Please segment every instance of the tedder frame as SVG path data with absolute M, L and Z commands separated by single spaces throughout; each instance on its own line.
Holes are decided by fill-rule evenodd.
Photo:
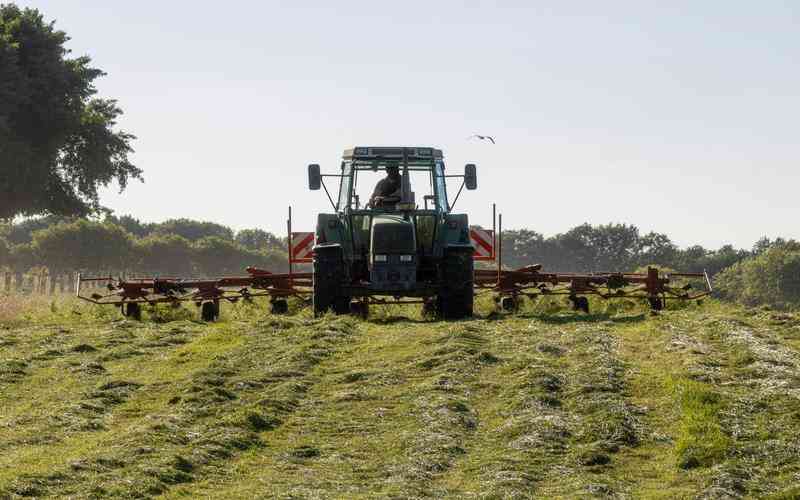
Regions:
M 124 315 L 136 319 L 141 319 L 142 305 L 169 304 L 176 306 L 183 302 L 193 302 L 199 307 L 203 321 L 213 321 L 219 318 L 221 301 L 232 303 L 257 297 L 269 297 L 272 312 L 278 314 L 289 312 L 287 298 L 296 297 L 309 304 L 313 286 L 313 272 L 296 270 L 295 265 L 313 262 L 313 233 L 293 232 L 291 206 L 287 221 L 288 273 L 276 273 L 252 267 L 246 268 L 244 275 L 212 278 L 142 277 L 85 276 L 78 272 L 76 283 L 77 298 L 96 304 L 118 306 Z M 492 293 L 503 310 L 516 310 L 522 297 L 566 296 L 575 310 L 590 312 L 587 296 L 594 295 L 605 299 L 628 298 L 647 300 L 652 310 L 662 310 L 669 299 L 682 301 L 700 299 L 712 294 L 712 286 L 707 273 L 662 273 L 650 266 L 645 273 L 601 272 L 593 273 L 545 273 L 539 264 L 506 270 L 502 262 L 502 214 L 497 215 L 493 205 L 493 229 L 489 231 L 477 226 L 470 227 L 471 242 L 476 249 L 474 256 L 475 261 L 493 261 L 497 266 L 474 269 L 474 293 Z M 398 303 L 418 303 L 422 300 L 390 300 L 365 294 L 360 299 L 376 305 Z M 675 281 L 701 280 L 703 290 L 693 291 L 690 284 L 672 285 Z M 92 293 L 84 294 L 90 286 Z

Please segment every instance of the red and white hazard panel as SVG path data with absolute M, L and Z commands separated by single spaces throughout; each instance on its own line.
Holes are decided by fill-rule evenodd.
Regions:
M 305 263 L 312 262 L 314 241 L 314 232 L 291 232 L 291 242 L 290 259 L 292 263 Z
M 494 232 L 491 230 L 486 230 L 478 226 L 470 226 L 470 239 L 471 243 L 475 249 L 474 254 L 474 260 L 494 260 L 495 256 L 494 243 Z

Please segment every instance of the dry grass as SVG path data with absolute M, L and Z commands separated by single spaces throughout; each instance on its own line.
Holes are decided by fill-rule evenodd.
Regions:
M 108 322 L 119 318 L 119 311 L 113 307 L 97 307 L 87 302 L 83 301 L 68 293 L 52 295 L 31 294 L 15 292 L 0 292 L 0 327 L 8 329 L 18 327 L 42 325 L 57 325 L 74 321 L 94 322 L 99 320 Z M 170 311 L 165 308 L 146 309 L 147 318 L 154 321 L 168 321 L 178 319 L 175 315 L 180 314 L 187 316 L 186 311 Z
M 22 319 L 28 313 L 40 310 L 48 304 L 48 298 L 43 296 L 33 295 L 27 295 L 12 293 L 4 293 L 0 295 L 0 324 L 5 324 L 14 323 Z

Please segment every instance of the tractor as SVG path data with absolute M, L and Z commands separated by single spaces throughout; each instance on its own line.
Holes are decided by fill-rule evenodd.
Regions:
M 542 296 L 565 296 L 577 311 L 589 312 L 589 295 L 607 299 L 645 299 L 655 313 L 664 308 L 667 300 L 698 300 L 712 293 L 711 281 L 706 273 L 663 273 L 651 266 L 646 273 L 607 272 L 593 273 L 546 272 L 536 263 L 516 269 L 504 269 L 502 258 L 502 214 L 492 213 L 492 230 L 470 225 L 467 215 L 452 211 L 463 189 L 477 189 L 476 165 L 467 163 L 462 174 L 446 174 L 442 150 L 429 147 L 357 147 L 343 152 L 339 174 L 322 174 L 318 163 L 307 166 L 310 190 L 324 189 L 333 211 L 318 215 L 315 232 L 292 232 L 291 206 L 287 223 L 288 274 L 252 267 L 245 268 L 246 275 L 196 278 L 77 276 L 76 296 L 99 305 L 117 305 L 127 317 L 140 318 L 142 305 L 196 303 L 204 321 L 215 321 L 219 316 L 219 302 L 249 301 L 257 297 L 268 297 L 273 314 L 288 313 L 287 299 L 294 296 L 304 303 L 312 302 L 315 317 L 329 312 L 367 316 L 370 304 L 421 303 L 425 312 L 447 320 L 472 317 L 475 294 L 490 292 L 501 309 L 515 311 L 523 298 L 534 300 Z M 451 202 L 447 183 L 451 177 L 462 180 Z M 340 179 L 335 200 L 324 180 L 331 177 Z M 494 261 L 495 268 L 475 268 L 475 260 Z M 313 272 L 293 269 L 294 263 L 313 264 Z M 82 294 L 82 285 L 97 290 L 89 295 Z M 387 176 L 371 191 L 372 183 L 383 175 Z M 693 292 L 696 283 L 703 289 Z M 108 292 L 99 293 L 102 285 Z
M 463 188 L 474 190 L 477 186 L 476 165 L 466 164 L 463 174 L 447 175 L 442 151 L 431 147 L 357 147 L 343 151 L 339 174 L 321 174 L 319 164 L 308 165 L 309 189 L 314 190 L 324 188 L 333 209 L 332 213 L 318 214 L 315 234 L 316 244 L 313 249 L 313 305 L 315 316 L 331 311 L 340 314 L 352 313 L 365 316 L 370 303 L 422 303 L 425 310 L 445 319 L 457 319 L 471 316 L 473 312 L 474 247 L 471 242 L 468 216 L 452 211 Z M 358 182 L 369 182 L 370 175 L 398 172 L 400 179 L 395 192 L 373 197 L 362 205 Z M 447 190 L 447 178 L 461 178 L 461 186 L 451 203 Z M 324 181 L 327 176 L 339 178 L 338 195 L 333 199 Z M 411 187 L 415 187 L 427 191 L 420 197 Z

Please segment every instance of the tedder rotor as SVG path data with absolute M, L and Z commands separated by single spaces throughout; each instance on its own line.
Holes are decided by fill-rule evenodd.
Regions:
M 534 298 L 541 295 L 565 295 L 576 310 L 589 312 L 588 294 L 607 299 L 626 297 L 647 300 L 652 310 L 663 310 L 666 300 L 694 300 L 711 294 L 711 285 L 706 273 L 661 273 L 651 266 L 646 273 L 603 272 L 599 273 L 545 273 L 538 264 L 510 270 L 502 265 L 502 216 L 492 210 L 492 230 L 470 225 L 467 215 L 452 212 L 463 189 L 474 190 L 477 186 L 476 165 L 466 164 L 463 174 L 446 174 L 442 150 L 426 147 L 358 147 L 344 151 L 338 174 L 321 174 L 319 164 L 308 165 L 309 187 L 313 190 L 324 189 L 333 209 L 331 213 L 318 214 L 316 232 L 293 232 L 291 207 L 288 222 L 288 273 L 278 274 L 250 267 L 243 276 L 198 279 L 176 278 L 126 278 L 77 276 L 77 296 L 92 303 L 119 306 L 127 317 L 141 318 L 141 304 L 195 302 L 200 308 L 202 320 L 213 321 L 219 317 L 219 303 L 269 296 L 273 313 L 286 313 L 290 296 L 312 304 L 316 316 L 331 311 L 340 314 L 354 313 L 366 317 L 370 305 L 420 303 L 429 312 L 447 320 L 472 317 L 475 294 L 492 292 L 503 309 L 514 310 L 522 297 Z M 105 284 L 108 292 L 84 295 L 82 286 L 92 282 Z M 447 192 L 448 178 L 459 178 L 461 183 L 452 203 Z M 323 180 L 328 176 L 339 179 L 339 187 L 334 198 Z M 374 190 L 359 190 L 359 180 L 368 182 L 385 174 Z M 675 280 L 702 280 L 702 289 L 694 292 L 690 284 L 676 285 Z M 295 264 L 313 264 L 313 272 L 296 272 Z M 496 263 L 475 269 L 475 261 Z M 424 191 L 421 207 L 414 189 Z

